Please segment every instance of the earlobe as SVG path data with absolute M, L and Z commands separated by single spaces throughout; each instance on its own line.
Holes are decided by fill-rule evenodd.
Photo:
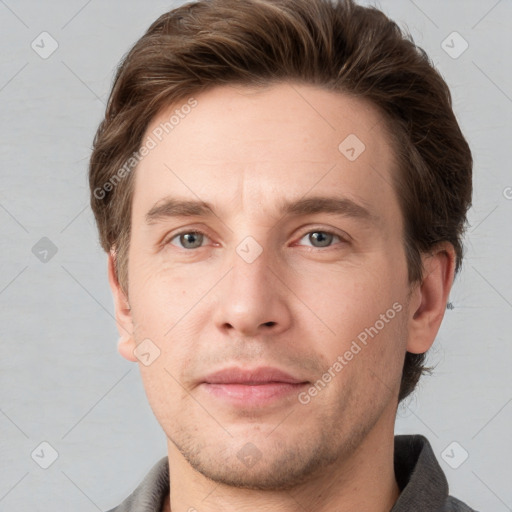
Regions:
M 134 354 L 134 350 L 136 346 L 132 336 L 120 336 L 118 343 L 118 351 L 121 356 L 130 361 L 134 362 L 138 361 Z
M 407 345 L 407 351 L 413 353 L 426 353 L 434 342 L 446 310 L 446 306 L 451 288 L 453 283 L 455 266 L 455 252 L 453 246 L 447 242 L 438 245 L 431 253 L 423 257 L 424 275 L 421 282 L 413 293 L 415 300 L 411 303 L 412 307 L 410 311 L 412 316 L 409 320 L 409 333 Z
M 134 328 L 130 305 L 124 292 L 118 280 L 116 269 L 116 254 L 115 249 L 111 249 L 108 258 L 108 275 L 109 283 L 113 296 L 114 302 L 116 323 L 120 337 L 118 343 L 118 352 L 126 359 L 133 362 L 138 361 L 134 355 L 134 350 L 136 346 L 135 340 L 133 334 Z

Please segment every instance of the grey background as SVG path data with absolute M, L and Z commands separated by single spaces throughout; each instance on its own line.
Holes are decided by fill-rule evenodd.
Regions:
M 0 507 L 1 511 L 68 510 L 83 512 L 110 509 L 131 492 L 155 461 L 166 453 L 165 439 L 147 404 L 136 366 L 123 360 L 116 352 L 117 335 L 106 273 L 106 258 L 99 246 L 92 214 L 89 209 L 86 170 L 92 138 L 103 112 L 116 63 L 157 16 L 183 2 L 0 0 L 0 103 L 1 107 L 0 148 Z M 454 308 L 448 312 L 429 359 L 437 367 L 433 377 L 425 377 L 414 397 L 399 409 L 396 433 L 423 433 L 429 438 L 450 483 L 452 493 L 479 510 L 497 512 L 512 511 L 511 363 L 512 275 L 511 269 L 512 177 L 509 152 L 512 135 L 512 81 L 510 61 L 512 46 L 512 3 L 508 0 L 437 1 L 383 0 L 376 4 L 412 33 L 417 43 L 429 53 L 452 89 L 455 111 L 474 153 L 474 200 L 466 242 L 466 261 L 450 297 Z M 30 45 L 45 30 L 58 42 L 58 50 L 45 60 Z M 457 59 L 450 57 L 440 45 L 455 30 L 470 44 Z M 39 466 L 51 462 L 52 449 L 39 443 L 47 441 L 59 455 L 47 470 Z M 447 39 L 454 52 L 463 48 L 461 39 Z M 461 461 L 466 450 L 470 456 L 456 470 L 449 466 Z M 50 239 L 58 252 L 53 253 L 43 237 Z

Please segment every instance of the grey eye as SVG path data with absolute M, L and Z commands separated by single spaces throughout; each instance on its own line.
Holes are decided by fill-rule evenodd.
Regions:
M 304 238 L 307 237 L 309 241 L 313 247 L 326 247 L 332 244 L 334 238 L 338 238 L 337 235 L 330 233 L 322 231 L 315 231 L 307 234 Z
M 179 240 L 179 246 L 185 249 L 194 249 L 202 246 L 204 239 L 204 234 L 197 232 L 188 232 L 186 233 L 182 233 L 175 236 L 171 241 L 177 239 Z

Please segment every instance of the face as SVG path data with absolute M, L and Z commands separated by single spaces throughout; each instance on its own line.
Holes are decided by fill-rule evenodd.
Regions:
M 130 309 L 125 318 L 125 327 L 134 333 L 122 342 L 121 352 L 129 357 L 138 344 L 141 372 L 148 399 L 173 448 L 195 469 L 212 480 L 242 487 L 265 489 L 291 487 L 350 455 L 372 431 L 392 428 L 407 339 L 408 292 L 407 267 L 402 239 L 403 221 L 392 183 L 393 156 L 379 112 L 364 101 L 311 86 L 284 83 L 265 88 L 218 87 L 195 97 L 197 103 L 161 141 L 154 135 L 180 105 L 155 117 L 145 134 L 158 142 L 136 169 L 128 268 Z

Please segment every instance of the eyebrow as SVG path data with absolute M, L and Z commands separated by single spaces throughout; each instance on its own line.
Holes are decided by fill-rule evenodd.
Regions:
M 202 201 L 183 200 L 167 197 L 162 200 L 158 201 L 147 213 L 145 217 L 148 224 L 153 224 L 166 218 L 199 216 L 208 217 L 214 216 L 213 209 L 210 204 Z
M 301 216 L 325 213 L 345 216 L 376 223 L 378 219 L 377 215 L 368 208 L 348 198 L 316 196 L 294 200 L 286 200 L 281 203 L 280 212 L 281 217 L 286 216 Z M 175 217 L 211 217 L 216 216 L 213 207 L 210 203 L 198 200 L 182 200 L 171 197 L 166 197 L 155 204 L 147 213 L 145 217 L 147 224 L 153 224 L 165 219 Z
M 377 221 L 377 216 L 368 208 L 348 198 L 319 196 L 317 197 L 302 198 L 296 201 L 286 201 L 282 204 L 281 211 L 282 215 L 295 216 L 310 215 L 320 213 L 327 213 L 362 219 L 368 221 Z

